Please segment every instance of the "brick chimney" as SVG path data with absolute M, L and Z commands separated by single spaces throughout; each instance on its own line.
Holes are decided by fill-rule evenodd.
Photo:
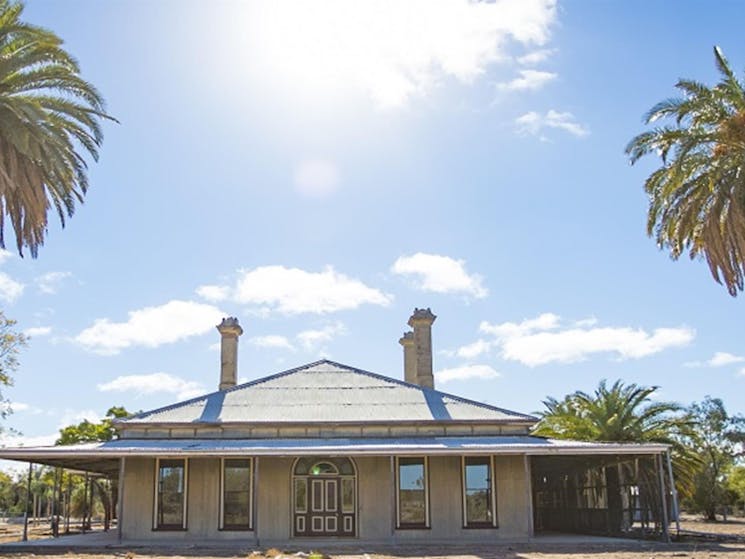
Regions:
M 434 384 L 432 356 L 431 327 L 436 318 L 429 308 L 425 309 L 421 309 L 415 308 L 413 313 L 409 319 L 408 324 L 413 330 L 413 337 L 415 369 L 415 383 L 423 387 L 434 388 Z
M 233 317 L 222 318 L 224 320 L 216 327 L 221 336 L 221 362 L 219 390 L 223 390 L 235 386 L 237 382 L 237 362 L 238 338 L 243 332 L 237 318 Z
M 409 383 L 416 384 L 417 382 L 416 367 L 416 356 L 414 340 L 414 334 L 412 331 L 408 331 L 403 334 L 398 343 L 403 346 L 404 356 L 404 380 Z

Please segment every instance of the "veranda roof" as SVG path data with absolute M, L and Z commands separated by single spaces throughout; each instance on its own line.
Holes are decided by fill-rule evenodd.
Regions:
M 644 455 L 665 453 L 668 445 L 652 443 L 600 443 L 560 440 L 529 436 L 472 436 L 466 437 L 357 438 L 247 439 L 121 439 L 100 443 L 88 443 L 76 445 L 45 447 L 0 448 L 0 459 L 21 460 L 56 466 L 113 474 L 118 471 L 119 459 L 123 457 L 165 457 L 276 456 L 332 455 L 359 456 L 446 455 L 627 455 Z

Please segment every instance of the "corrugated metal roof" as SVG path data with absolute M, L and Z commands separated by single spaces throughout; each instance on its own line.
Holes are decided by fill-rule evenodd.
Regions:
M 474 436 L 470 437 L 451 437 L 292 439 L 121 439 L 100 443 L 47 447 L 8 448 L 0 449 L 0 458 L 22 460 L 47 459 L 69 456 L 80 458 L 111 458 L 125 456 L 217 456 L 240 455 L 265 456 L 289 455 L 293 456 L 333 454 L 355 455 L 458 454 L 525 454 L 532 455 L 651 454 L 665 452 L 669 446 L 656 443 L 602 443 L 549 439 L 531 436 Z
M 322 360 L 228 389 L 162 408 L 142 413 L 119 423 L 123 425 L 163 423 L 169 424 L 230 423 L 260 423 L 367 422 L 376 423 L 417 421 L 456 421 L 537 422 L 534 417 L 466 399 L 327 360 Z

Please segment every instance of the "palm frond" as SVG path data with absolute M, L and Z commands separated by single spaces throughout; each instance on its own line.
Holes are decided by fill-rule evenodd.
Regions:
M 80 76 L 79 64 L 62 46 L 62 40 L 52 32 L 22 21 L 23 6 L 20 2 L 0 0 L 0 246 L 5 247 L 4 224 L 9 222 L 15 234 L 17 251 L 22 255 L 25 248 L 35 257 L 46 236 L 49 210 L 54 208 L 63 226 L 83 199 L 88 187 L 87 164 L 84 154 L 96 161 L 103 136 L 101 121 L 113 120 L 106 112 L 103 98 L 98 90 Z

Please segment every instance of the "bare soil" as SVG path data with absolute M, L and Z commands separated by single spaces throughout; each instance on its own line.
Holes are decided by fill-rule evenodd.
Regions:
M 729 517 L 725 522 L 721 517 L 715 522 L 708 521 L 699 516 L 687 515 L 681 515 L 681 520 L 680 525 L 682 533 L 707 534 L 714 536 L 728 536 L 745 538 L 745 518 L 735 517 Z
M 686 516 L 681 519 L 681 542 L 666 544 L 654 542 L 634 542 L 578 544 L 505 544 L 489 546 L 483 545 L 461 545 L 440 549 L 430 546 L 393 548 L 361 550 L 352 545 L 349 550 L 317 549 L 325 559 L 670 559 L 677 558 L 700 559 L 745 559 L 745 519 L 731 518 L 726 521 L 708 522 L 698 517 Z M 47 559 L 203 559 L 318 559 L 320 555 L 312 554 L 310 549 L 256 550 L 247 549 L 239 551 L 222 549 L 202 550 L 181 548 L 170 551 L 159 548 L 139 548 L 129 551 L 121 549 L 91 552 L 50 551 L 46 550 L 30 550 L 14 553 L 0 552 L 0 556 L 15 559 L 37 557 Z M 19 541 L 22 531 L 22 526 L 0 524 L 0 542 Z M 35 539 L 52 537 L 47 524 L 30 527 L 29 538 Z
M 430 548 L 421 552 L 411 549 L 380 554 L 374 553 L 331 553 L 322 555 L 326 559 L 669 559 L 678 558 L 701 559 L 736 559 L 745 558 L 745 545 L 737 544 L 682 544 L 637 546 L 626 548 L 622 546 L 605 544 L 603 545 L 584 545 L 579 548 L 565 549 L 562 545 L 553 550 L 547 546 L 499 546 L 487 547 L 483 546 L 467 551 L 463 549 L 445 549 L 434 551 Z M 113 551 L 105 553 L 66 552 L 62 553 L 18 553 L 0 554 L 0 557 L 17 558 L 38 557 L 48 559 L 222 559 L 228 558 L 243 559 L 263 559 L 266 555 L 247 552 L 238 554 L 218 551 L 196 552 L 181 551 L 172 553 L 165 553 L 161 551 L 139 549 L 135 552 L 121 551 Z M 274 559 L 295 559 L 299 557 L 307 559 L 307 554 L 299 555 L 289 553 L 274 557 Z

